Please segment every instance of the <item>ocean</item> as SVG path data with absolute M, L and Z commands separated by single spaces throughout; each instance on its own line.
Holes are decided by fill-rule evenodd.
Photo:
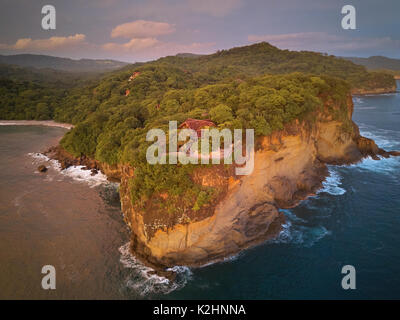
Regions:
M 279 237 L 218 263 L 195 269 L 179 266 L 174 268 L 178 275 L 176 281 L 172 282 L 153 274 L 130 254 L 128 249 L 129 231 L 124 223 L 118 200 L 118 184 L 107 182 L 103 175 L 91 176 L 89 172 L 74 167 L 60 173 L 58 165 L 37 153 L 56 143 L 66 129 L 32 126 L 0 126 L 0 298 L 45 299 L 308 299 L 400 299 L 400 157 L 375 161 L 370 158 L 352 166 L 329 166 L 330 175 L 317 195 L 301 202 L 296 208 L 284 211 L 287 221 Z M 400 150 L 400 93 L 380 95 L 358 96 L 353 97 L 355 110 L 353 118 L 360 128 L 362 135 L 374 139 L 380 147 L 390 150 Z M 41 267 L 50 264 L 56 268 L 57 290 L 42 290 L 41 285 Z M 353 265 L 356 271 L 356 290 L 344 290 L 341 285 L 342 277 L 341 270 L 344 265 Z M 47 173 L 41 174 L 36 171 L 37 166 L 44 163 L 51 167 Z

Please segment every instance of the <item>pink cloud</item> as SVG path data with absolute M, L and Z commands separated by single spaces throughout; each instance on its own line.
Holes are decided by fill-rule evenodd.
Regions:
M 129 42 L 121 44 L 117 43 L 107 43 L 102 46 L 105 50 L 119 52 L 117 51 L 124 52 L 134 52 L 153 47 L 159 43 L 158 39 L 152 38 L 134 38 L 129 41 Z
M 30 38 L 22 38 L 17 40 L 15 44 L 0 44 L 0 49 L 15 50 L 25 50 L 46 51 L 69 48 L 74 46 L 81 45 L 85 43 L 86 36 L 83 34 L 75 34 L 75 35 L 64 37 L 52 37 L 45 39 L 40 39 L 34 40 Z
M 169 34 L 174 32 L 175 30 L 174 26 L 170 24 L 164 22 L 160 22 L 143 20 L 137 20 L 132 22 L 121 24 L 117 26 L 112 30 L 111 35 L 112 38 L 120 37 L 127 38 L 147 38 L 152 37 Z

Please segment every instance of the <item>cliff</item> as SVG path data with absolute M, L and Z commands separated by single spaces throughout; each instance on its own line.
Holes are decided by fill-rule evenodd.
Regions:
M 120 191 L 122 208 L 126 220 L 132 231 L 131 248 L 135 255 L 154 266 L 163 266 L 184 265 L 197 266 L 221 259 L 277 235 L 285 218 L 279 209 L 293 207 L 300 201 L 317 190 L 328 173 L 326 164 L 347 164 L 356 162 L 369 155 L 379 160 L 378 155 L 387 156 L 399 154 L 394 152 L 388 153 L 378 148 L 373 141 L 360 135 L 357 127 L 351 120 L 353 105 L 350 95 L 348 101 L 348 113 L 343 121 L 334 120 L 329 112 L 319 112 L 314 123 L 294 121 L 283 130 L 266 137 L 260 138 L 255 156 L 254 172 L 248 176 L 235 177 L 232 172 L 222 170 L 217 166 L 213 168 L 199 168 L 193 175 L 193 182 L 218 188 L 221 195 L 217 203 L 207 208 L 207 213 L 198 212 L 191 216 L 175 212 L 172 218 L 167 212 L 157 211 L 149 204 L 141 208 L 133 206 L 130 197 L 131 192 L 129 181 L 134 178 L 134 171 L 122 166 Z M 165 199 L 168 195 L 160 195 Z
M 155 194 L 144 203 L 133 205 L 131 183 L 135 176 L 134 168 L 127 165 L 107 165 L 85 157 L 75 158 L 59 147 L 48 151 L 48 155 L 61 161 L 62 167 L 79 164 L 85 165 L 90 169 L 100 169 L 111 178 L 120 180 L 120 198 L 125 220 L 131 230 L 131 251 L 144 262 L 161 270 L 168 266 L 181 265 L 197 266 L 221 259 L 276 236 L 280 231 L 285 218 L 279 209 L 293 207 L 300 201 L 318 190 L 328 173 L 326 164 L 348 164 L 360 161 L 363 157 L 370 156 L 377 160 L 381 157 L 397 156 L 399 152 L 387 152 L 379 147 L 370 139 L 360 136 L 357 126 L 351 119 L 354 108 L 350 94 L 347 99 L 347 113 L 341 116 L 339 120 L 333 116 L 340 107 L 328 104 L 312 114 L 313 121 L 294 120 L 282 130 L 258 139 L 253 173 L 248 176 L 235 176 L 234 171 L 221 165 L 209 167 L 200 167 L 191 174 L 193 182 L 203 186 L 214 187 L 218 192 L 218 196 L 211 203 L 197 211 L 187 210 L 177 207 L 170 213 L 163 205 L 168 199 L 168 193 Z

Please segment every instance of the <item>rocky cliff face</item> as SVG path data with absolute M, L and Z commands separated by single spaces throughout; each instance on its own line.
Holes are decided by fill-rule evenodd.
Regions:
M 326 164 L 347 164 L 359 161 L 366 156 L 371 156 L 378 160 L 380 156 L 400 155 L 396 152 L 387 152 L 378 148 L 373 140 L 360 136 L 358 128 L 352 121 L 353 105 L 350 95 L 347 101 L 347 113 L 338 120 L 333 117 L 335 106 L 327 106 L 312 117 L 315 121 L 301 122 L 297 120 L 286 126 L 284 130 L 258 140 L 253 173 L 251 175 L 238 177 L 233 174 L 234 170 L 223 170 L 218 166 L 211 168 L 200 168 L 193 173 L 193 182 L 203 185 L 218 188 L 220 195 L 215 204 L 188 217 L 184 212 L 169 213 L 152 210 L 151 205 L 144 208 L 133 207 L 131 199 L 130 179 L 134 179 L 134 169 L 125 165 L 109 166 L 86 158 L 74 159 L 66 155 L 64 150 L 52 150 L 54 156 L 65 166 L 79 163 L 91 168 L 100 169 L 111 178 L 120 180 L 120 197 L 125 220 L 132 231 L 131 248 L 134 254 L 145 262 L 160 269 L 170 266 L 179 265 L 197 266 L 221 259 L 275 236 L 280 232 L 285 217 L 278 209 L 293 207 L 301 200 L 314 193 L 321 185 L 328 173 Z M 169 194 L 160 194 L 160 198 L 167 198 Z
M 154 266 L 165 266 L 182 265 L 197 266 L 232 255 L 245 248 L 256 244 L 278 235 L 285 218 L 278 208 L 286 208 L 294 206 L 300 201 L 320 188 L 323 181 L 328 173 L 326 164 L 346 164 L 356 162 L 369 155 L 379 159 L 377 155 L 390 156 L 398 153 L 388 153 L 378 148 L 372 140 L 360 136 L 357 126 L 351 120 L 353 105 L 350 95 L 348 101 L 348 113 L 343 121 L 334 120 L 329 112 L 321 112 L 315 115 L 317 120 L 313 124 L 296 121 L 287 126 L 284 130 L 259 140 L 255 158 L 254 172 L 250 175 L 237 177 L 216 172 L 198 170 L 193 180 L 204 185 L 221 187 L 224 191 L 224 195 L 214 207 L 209 209 L 209 215 L 170 224 L 162 224 L 163 217 L 147 217 L 151 213 L 133 207 L 130 198 L 129 179 L 135 178 L 132 170 L 122 169 L 120 192 L 122 207 L 126 220 L 132 231 L 132 239 L 131 248 L 135 255 Z

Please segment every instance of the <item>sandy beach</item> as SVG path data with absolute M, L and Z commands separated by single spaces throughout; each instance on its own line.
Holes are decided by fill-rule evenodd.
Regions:
M 58 127 L 69 129 L 69 130 L 74 127 L 74 125 L 66 123 L 62 123 L 56 122 L 52 120 L 41 121 L 35 120 L 0 120 L 0 125 L 37 125 L 41 126 Z

